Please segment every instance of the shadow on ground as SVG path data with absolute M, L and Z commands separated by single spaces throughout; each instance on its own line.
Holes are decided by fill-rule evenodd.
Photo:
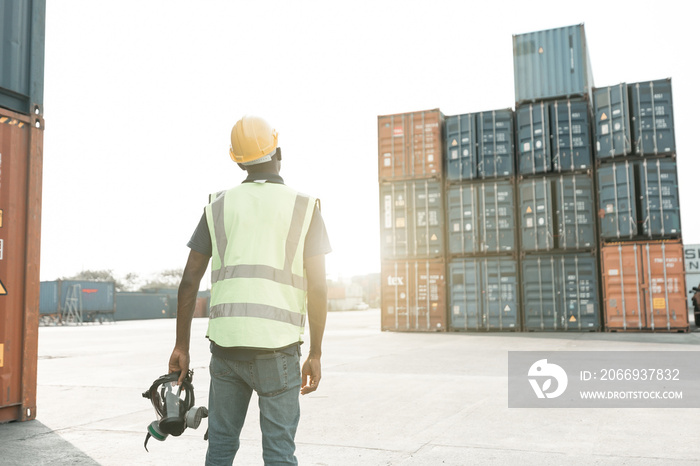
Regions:
M 100 464 L 65 440 L 57 433 L 52 431 L 38 420 L 24 422 L 12 422 L 0 425 L 0 463 L 7 466 L 32 465 L 62 465 L 95 466 Z M 29 449 L 21 447 L 24 442 L 29 442 L 33 446 Z

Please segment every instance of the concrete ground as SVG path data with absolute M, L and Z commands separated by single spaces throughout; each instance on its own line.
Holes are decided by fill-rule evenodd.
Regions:
M 301 398 L 302 418 L 297 437 L 297 456 L 301 465 L 465 465 L 480 464 L 569 465 L 641 465 L 700 464 L 700 409 L 509 409 L 507 405 L 507 351 L 512 350 L 585 350 L 608 351 L 619 350 L 700 351 L 700 334 L 573 333 L 416 334 L 380 332 L 378 310 L 330 313 L 324 342 L 323 377 L 319 391 Z M 175 320 L 160 320 L 66 327 L 41 327 L 39 337 L 37 421 L 0 425 L 0 465 L 126 465 L 203 464 L 207 444 L 203 439 L 206 421 L 196 430 L 188 429 L 181 437 L 149 442 L 150 454 L 142 448 L 147 426 L 156 417 L 149 401 L 140 396 L 156 378 L 167 372 L 167 362 L 174 342 Z M 194 319 L 191 357 L 198 405 L 206 405 L 209 381 L 206 319 Z M 252 401 L 235 465 L 262 465 L 257 405 Z

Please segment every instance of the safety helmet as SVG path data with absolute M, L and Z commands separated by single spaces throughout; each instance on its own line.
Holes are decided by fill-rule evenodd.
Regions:
M 278 133 L 267 121 L 262 118 L 255 116 L 246 115 L 237 122 L 233 127 L 231 131 L 231 137 L 230 156 L 234 162 L 246 165 L 250 165 L 267 162 L 271 160 L 277 149 Z

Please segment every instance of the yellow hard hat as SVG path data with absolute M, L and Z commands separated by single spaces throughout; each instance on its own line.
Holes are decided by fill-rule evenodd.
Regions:
M 231 131 L 231 137 L 230 156 L 234 162 L 249 165 L 270 161 L 277 148 L 278 134 L 267 121 L 262 118 L 255 116 L 246 115 L 237 122 L 233 127 Z

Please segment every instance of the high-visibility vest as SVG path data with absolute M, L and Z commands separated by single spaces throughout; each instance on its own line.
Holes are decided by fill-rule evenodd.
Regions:
M 282 348 L 301 341 L 304 331 L 306 315 L 306 280 L 303 257 L 305 241 L 313 215 L 316 199 L 297 192 L 282 184 L 253 182 L 243 184 L 224 192 L 212 195 L 205 211 L 212 242 L 212 287 L 207 337 L 219 346 L 274 349 Z

